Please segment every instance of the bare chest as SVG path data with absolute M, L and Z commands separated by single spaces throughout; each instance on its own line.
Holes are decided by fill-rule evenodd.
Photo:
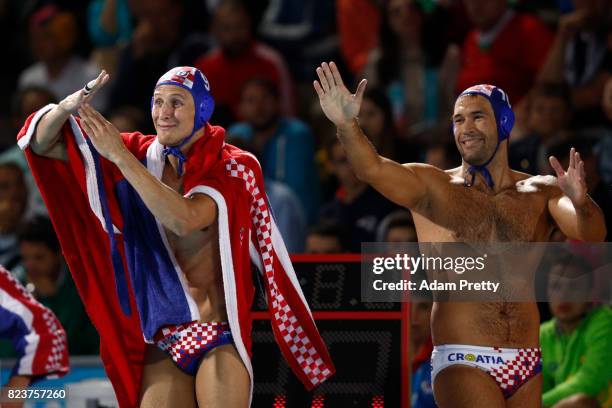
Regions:
M 451 185 L 442 193 L 435 196 L 421 214 L 415 214 L 415 223 L 420 241 L 472 241 L 485 242 L 500 241 L 504 242 L 513 241 L 545 241 L 550 233 L 552 226 L 549 220 L 547 208 L 547 201 L 542 191 L 535 190 L 525 191 L 516 188 L 505 190 L 494 195 L 480 191 L 474 187 L 468 188 L 457 185 Z
M 169 245 L 182 268 L 186 273 L 195 266 L 203 266 L 207 263 L 206 259 L 211 259 L 218 249 L 218 232 L 216 224 L 207 228 L 193 232 L 186 236 L 178 236 L 168 229 L 164 228 Z M 163 173 L 161 181 L 167 186 L 182 195 L 184 191 L 182 178 L 177 177 L 176 173 L 170 165 L 166 164 Z

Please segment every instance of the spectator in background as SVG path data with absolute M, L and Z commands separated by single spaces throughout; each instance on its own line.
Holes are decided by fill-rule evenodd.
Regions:
M 349 69 L 353 75 L 357 75 L 364 69 L 371 51 L 377 47 L 379 39 L 378 37 L 381 21 L 381 14 L 378 0 L 336 0 L 337 16 L 337 22 L 341 54 Z
M 548 293 L 553 319 L 541 325 L 540 334 L 543 369 L 543 403 L 544 407 L 563 408 L 585 408 L 605 406 L 611 395 L 612 387 L 612 352 L 612 311 L 606 306 L 595 307 L 591 302 L 576 302 L 580 296 L 583 300 L 588 300 L 593 287 L 593 276 L 586 259 L 575 255 L 567 255 L 551 266 L 548 283 Z
M 574 11 L 561 16 L 553 45 L 539 76 L 539 82 L 566 82 L 571 88 L 571 96 L 574 107 L 577 112 L 576 119 L 580 125 L 592 126 L 594 123 L 602 121 L 600 106 L 604 85 L 612 73 L 612 43 L 610 39 L 612 32 L 612 3 L 608 0 L 574 0 Z
M 94 47 L 110 47 L 128 43 L 132 35 L 132 13 L 129 6 L 129 0 L 94 0 L 90 2 L 87 13 L 88 22 L 87 23 L 90 39 Z
M 549 172 L 548 159 L 546 155 L 547 149 L 553 144 L 559 142 L 564 130 L 567 130 L 571 122 L 573 114 L 569 88 L 564 84 L 545 84 L 537 85 L 528 98 L 526 113 L 525 135 L 516 141 L 509 140 L 508 157 L 509 164 L 512 169 L 532 174 L 540 174 Z
M 100 68 L 74 54 L 74 50 L 77 34 L 77 25 L 74 15 L 67 11 L 62 11 L 54 5 L 49 4 L 37 9 L 29 19 L 29 32 L 31 49 L 36 62 L 21 73 L 18 82 L 19 90 L 31 86 L 39 86 L 47 88 L 59 99 L 73 93 L 74 83 L 87 83 L 91 78 L 95 78 L 99 72 Z M 96 109 L 103 110 L 107 107 L 108 95 L 103 89 L 92 104 Z
M 264 176 L 264 182 L 266 189 L 266 193 L 268 198 L 275 222 L 282 237 L 289 253 L 300 253 L 304 252 L 307 229 L 307 223 L 305 211 L 301 203 L 295 194 L 285 183 L 273 180 Z M 250 142 L 238 137 L 226 136 L 226 142 L 246 151 L 253 153 L 255 150 Z
M 425 163 L 443 169 L 449 169 L 457 167 L 461 165 L 461 157 L 455 144 L 449 135 L 444 134 L 438 135 L 432 134 L 432 140 L 429 144 L 425 152 Z
M 363 131 L 380 154 L 391 158 L 400 162 L 411 162 L 418 161 L 419 157 L 419 150 L 417 144 L 406 140 L 399 137 L 397 129 L 394 124 L 392 107 L 389 99 L 383 90 L 379 88 L 372 88 L 365 91 L 359 114 L 359 121 Z
M 402 135 L 415 135 L 435 125 L 441 115 L 446 115 L 445 109 L 440 109 L 438 71 L 445 50 L 443 45 L 438 43 L 436 33 L 439 29 L 440 23 L 434 28 L 428 21 L 436 21 L 427 19 L 420 3 L 415 0 L 390 0 L 386 3 L 384 17 L 380 26 L 379 45 L 371 54 L 362 76 L 368 78 L 370 86 L 380 87 L 385 90 L 392 104 L 394 119 Z
M 283 116 L 281 110 L 282 98 L 274 82 L 268 79 L 253 78 L 245 82 L 242 91 L 239 109 L 241 116 L 246 121 L 233 125 L 228 129 L 228 133 L 231 137 L 244 140 L 251 145 L 256 156 L 261 159 L 264 176 L 272 180 L 285 183 L 296 195 L 306 211 L 308 222 L 313 223 L 319 211 L 318 175 L 314 161 L 314 141 L 310 130 L 306 124 L 294 118 Z
M 434 408 L 437 406 L 434 399 L 431 377 L 431 368 L 430 361 L 433 348 L 430 323 L 433 301 L 420 294 L 416 294 L 410 301 L 410 332 L 412 373 L 411 382 L 411 408 Z
M 308 89 L 307 95 L 312 98 L 312 91 L 310 85 L 313 70 L 324 60 L 332 60 L 340 57 L 338 34 L 336 24 L 336 2 L 332 0 L 274 0 L 268 2 L 257 29 L 258 35 L 261 40 L 280 52 L 287 64 L 294 80 L 301 84 Z M 361 27 L 362 31 L 366 27 Z
M 96 62 L 96 64 L 102 67 L 114 78 L 119 58 L 121 47 L 127 45 L 132 37 L 133 29 L 133 14 L 130 8 L 130 0 L 93 0 L 88 4 L 86 19 L 89 38 L 94 48 L 91 54 L 91 60 Z M 137 3 L 131 0 L 132 4 Z
M 530 14 L 514 12 L 509 6 L 508 0 L 464 0 L 467 13 L 473 27 L 466 38 L 461 51 L 462 64 L 456 85 L 457 93 L 473 85 L 484 83 L 492 84 L 505 90 L 514 105 L 518 105 L 532 87 L 536 77 L 545 60 L 553 38 L 547 27 L 536 17 Z
M 410 212 L 403 210 L 397 210 L 388 215 L 381 223 L 380 229 L 383 235 L 382 239 L 380 241 L 395 243 L 418 242 L 415 226 Z
M 597 147 L 597 151 L 600 157 L 599 169 L 601 173 L 601 176 L 605 183 L 609 185 L 612 184 L 612 77 L 606 83 L 602 98 L 601 106 L 606 119 L 606 122 L 600 132 L 600 140 Z
M 133 132 L 146 127 L 148 119 L 147 114 L 141 110 L 133 106 L 126 105 L 112 110 L 108 115 L 108 120 L 121 132 L 127 132 L 125 133 Z
M 99 353 L 99 338 L 87 315 L 69 271 L 63 259 L 59 243 L 50 220 L 46 217 L 38 216 L 23 225 L 20 229 L 18 234 L 23 270 L 16 273 L 24 285 L 40 303 L 52 310 L 59 319 L 67 334 L 69 351 L 71 355 Z
M 47 88 L 36 86 L 29 86 L 15 93 L 12 103 L 12 127 L 14 130 L 11 135 L 11 147 L 0 154 L 0 164 L 9 163 L 13 163 L 19 166 L 23 174 L 27 186 L 28 200 L 27 210 L 28 214 L 38 214 L 47 215 L 47 210 L 39 190 L 32 175 L 23 152 L 14 141 L 14 137 L 29 115 L 34 112 L 49 104 L 58 102 L 55 97 Z
M 212 27 L 212 32 L 218 43 L 217 47 L 196 61 L 195 66 L 205 73 L 214 91 L 216 110 L 229 112 L 235 118 L 240 118 L 240 107 L 241 91 L 247 81 L 256 77 L 265 78 L 275 83 L 279 90 L 280 98 L 280 107 L 284 114 L 293 114 L 294 110 L 292 82 L 287 68 L 280 54 L 269 47 L 259 42 L 253 37 L 250 17 L 244 4 L 238 0 L 221 0 L 215 12 Z
M 334 199 L 322 207 L 321 218 L 336 221 L 343 229 L 343 233 L 347 238 L 347 249 L 351 252 L 360 253 L 362 242 L 374 242 L 377 238 L 377 232 L 380 222 L 390 213 L 398 207 L 378 193 L 371 187 L 357 178 L 350 166 L 344 150 L 339 141 L 335 140 L 328 146 L 329 164 L 331 170 L 338 180 L 340 186 Z
M 343 244 L 343 232 L 341 226 L 332 220 L 323 219 L 311 227 L 306 238 L 306 253 L 317 254 L 334 254 L 346 252 Z
M 0 165 L 0 264 L 9 270 L 15 269 L 19 264 L 21 260 L 17 236 L 17 231 L 21 223 L 25 219 L 26 215 L 28 196 L 23 173 L 18 165 L 14 163 L 5 163 Z
M 601 177 L 598 167 L 599 158 L 595 149 L 595 141 L 579 134 L 578 136 L 557 143 L 551 146 L 548 150 L 547 156 L 551 156 L 559 157 L 562 165 L 569 165 L 569 156 L 562 154 L 572 147 L 580 151 L 580 156 L 584 164 L 584 169 L 587 175 L 586 181 L 587 187 L 587 192 L 590 196 L 598 205 L 604 214 L 605 221 L 607 230 L 606 241 L 610 241 L 612 234 L 610 228 L 612 228 L 612 186 L 604 182 Z
M 192 65 L 195 59 L 210 48 L 209 38 L 198 30 L 204 29 L 207 16 L 203 2 L 189 2 L 185 0 L 132 0 L 129 4 L 136 21 L 132 34 L 131 40 L 120 52 L 116 74 L 112 83 L 110 107 L 129 105 L 149 113 L 151 107 L 151 92 L 158 78 L 158 72 L 165 72 L 173 66 Z M 98 72 L 87 80 L 95 78 Z

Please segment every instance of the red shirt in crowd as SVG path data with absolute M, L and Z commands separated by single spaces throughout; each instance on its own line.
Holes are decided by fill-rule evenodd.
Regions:
M 281 107 L 284 114 L 292 115 L 294 111 L 292 81 L 287 67 L 279 53 L 266 45 L 253 41 L 250 46 L 242 55 L 235 57 L 229 57 L 221 48 L 217 48 L 197 60 L 195 64 L 206 76 L 209 81 L 216 104 L 228 106 L 235 117 L 239 118 L 238 109 L 242 87 L 249 80 L 253 78 L 263 78 L 273 81 L 278 87 L 280 93 Z
M 511 19 L 501 30 L 491 44 L 487 47 L 479 46 L 479 32 L 475 30 L 470 31 L 463 45 L 462 54 L 462 64 L 457 83 L 457 93 L 477 84 L 486 83 L 501 87 L 508 95 L 513 104 L 518 103 L 532 87 L 535 82 L 538 71 L 545 61 L 554 36 L 537 17 L 527 14 L 516 14 Z

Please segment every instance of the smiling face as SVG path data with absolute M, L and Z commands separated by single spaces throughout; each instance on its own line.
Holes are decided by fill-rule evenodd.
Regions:
M 193 129 L 194 125 L 195 108 L 193 98 L 188 91 L 178 86 L 170 85 L 161 85 L 154 90 L 152 116 L 159 142 L 163 145 L 170 146 L 178 145 L 184 139 L 190 135 Z
M 497 145 L 498 135 L 496 119 L 491 105 L 485 97 L 478 95 L 465 95 L 458 98 L 454 108 L 453 121 L 455 142 L 463 160 L 471 165 L 482 165 L 495 153 Z

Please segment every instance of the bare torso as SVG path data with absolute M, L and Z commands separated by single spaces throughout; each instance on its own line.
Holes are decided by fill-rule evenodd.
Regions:
M 507 187 L 494 194 L 480 183 L 470 187 L 465 187 L 461 167 L 432 175 L 436 180 L 429 185 L 429 198 L 412 210 L 419 242 L 528 242 L 547 241 L 556 226 L 548 211 L 548 202 L 552 193 L 551 178 L 539 176 L 532 177 L 522 173 L 511 172 L 511 181 L 506 183 Z M 513 303 L 501 302 L 435 302 L 432 313 L 432 333 L 434 344 L 463 344 L 517 348 L 538 346 L 539 317 L 536 303 Z
M 218 225 L 215 221 L 210 227 L 192 233 L 184 237 L 179 237 L 167 228 L 165 230 L 168 241 L 174 253 L 175 257 L 183 272 L 190 292 L 199 309 L 201 322 L 220 321 L 227 321 L 224 293 L 219 253 Z M 162 182 L 182 194 L 182 179 L 178 178 L 174 169 L 167 162 L 162 176 Z

